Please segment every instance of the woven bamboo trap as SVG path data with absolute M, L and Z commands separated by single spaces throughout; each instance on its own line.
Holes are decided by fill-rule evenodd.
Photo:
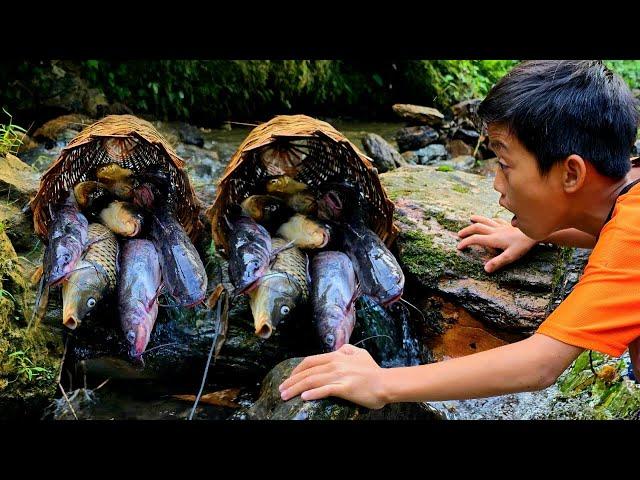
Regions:
M 367 208 L 367 224 L 389 247 L 397 236 L 398 230 L 393 221 L 394 206 L 381 184 L 371 160 L 331 125 L 304 115 L 286 116 L 278 116 L 252 130 L 231 159 L 219 183 L 215 201 L 205 214 L 212 224 L 212 237 L 217 248 L 224 256 L 228 256 L 228 227 L 225 216 L 230 214 L 231 208 L 262 188 L 266 179 L 274 175 L 287 175 L 316 189 L 326 182 L 349 181 L 359 186 Z
M 194 242 L 203 227 L 199 219 L 200 206 L 184 168 L 185 162 L 150 123 L 131 115 L 110 115 L 87 127 L 74 138 L 62 151 L 60 155 L 42 176 L 39 189 L 31 204 L 35 231 L 46 243 L 48 230 L 52 221 L 49 206 L 57 203 L 64 199 L 77 183 L 89 180 L 95 180 L 97 168 L 114 162 L 137 173 L 143 172 L 150 167 L 159 167 L 170 177 L 169 200 L 175 199 L 176 210 L 174 214 Z

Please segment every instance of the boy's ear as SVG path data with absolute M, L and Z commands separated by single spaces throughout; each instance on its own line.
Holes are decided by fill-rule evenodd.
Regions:
M 575 193 L 583 187 L 587 174 L 587 166 L 585 160 L 580 156 L 576 154 L 572 154 L 565 159 L 562 164 L 562 184 L 563 188 L 566 193 Z

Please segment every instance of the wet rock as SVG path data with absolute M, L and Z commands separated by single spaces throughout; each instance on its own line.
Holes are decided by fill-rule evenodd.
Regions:
M 415 151 L 408 151 L 401 154 L 401 155 L 405 163 L 409 165 L 414 165 L 419 164 L 419 158 Z
M 97 118 L 102 118 L 108 115 L 134 115 L 134 111 L 125 104 L 119 102 L 115 102 L 106 106 L 100 105 L 97 108 Z
M 380 173 L 392 170 L 405 162 L 397 151 L 380 136 L 376 134 L 368 133 L 362 138 L 362 143 L 365 153 L 372 159 L 374 164 Z
M 458 139 L 450 141 L 447 145 L 447 149 L 450 155 L 453 157 L 473 155 L 474 149 L 473 147 Z
M 451 160 L 443 161 L 438 164 L 440 166 L 449 166 L 455 170 L 465 171 L 469 172 L 475 167 L 476 160 L 473 156 L 467 155 L 460 155 L 462 156 L 457 156 Z
M 494 178 L 499 166 L 498 159 L 494 157 L 489 159 L 478 161 L 472 172 L 473 173 L 487 177 Z
M 205 149 L 192 145 L 179 144 L 176 151 L 179 156 L 184 159 L 187 164 L 187 171 L 192 185 L 196 191 L 196 195 L 203 205 L 207 205 L 212 204 L 215 199 L 217 180 L 224 171 L 225 166 L 220 160 L 218 154 L 215 150 L 211 150 Z
M 417 150 L 437 141 L 439 137 L 439 133 L 431 127 L 425 126 L 416 126 L 412 127 L 407 127 L 400 130 L 396 134 L 395 139 L 398 145 L 400 154 L 407 151 Z
M 480 134 L 475 130 L 462 128 L 457 128 L 453 134 L 452 138 L 455 140 L 461 140 L 465 143 L 471 146 L 471 145 L 475 146 L 480 138 Z
M 184 144 L 194 145 L 202 148 L 204 145 L 204 139 L 199 129 L 193 126 L 186 123 L 180 123 L 178 127 L 178 131 L 180 139 Z
M 552 299 L 552 289 L 565 263 L 560 249 L 539 246 L 519 261 L 493 274 L 484 273 L 483 264 L 496 254 L 476 246 L 459 252 L 456 247 L 458 242 L 457 231 L 470 224 L 470 216 L 474 214 L 511 219 L 511 214 L 497 204 L 499 195 L 493 188 L 491 180 L 464 172 L 444 172 L 432 167 L 411 166 L 401 168 L 381 176 L 381 182 L 396 205 L 396 219 L 401 231 L 398 241 L 398 256 L 404 271 L 418 283 L 423 292 L 419 297 L 426 298 L 431 294 L 438 296 L 467 311 L 484 325 L 499 331 L 523 334 L 531 334 L 546 317 L 548 307 Z M 432 331 L 443 331 L 446 327 L 446 321 Z
M 632 156 L 640 156 L 640 139 L 636 141 L 632 149 Z
M 59 330 L 53 329 L 45 325 L 30 330 L 26 328 L 27 322 L 26 317 L 30 312 L 27 303 L 27 296 L 30 286 L 14 249 L 6 234 L 3 230 L 0 235 L 0 419 L 39 418 L 44 407 L 52 400 L 56 393 L 56 378 L 62 354 L 62 346 Z
M 20 208 L 30 200 L 31 196 L 35 195 L 39 186 L 39 173 L 32 167 L 25 163 L 17 157 L 8 153 L 5 157 L 0 156 L 0 194 L 6 200 L 15 200 Z
M 460 102 L 452 106 L 451 109 L 454 118 L 458 119 L 462 119 L 466 118 L 471 117 L 477 114 L 478 107 L 482 101 L 481 99 L 473 99 Z
M 397 115 L 411 123 L 419 125 L 438 126 L 443 124 L 444 116 L 441 112 L 434 108 L 408 104 L 395 104 L 392 108 Z
M 0 199 L 0 224 L 13 244 L 16 250 L 20 252 L 27 252 L 31 250 L 37 240 L 33 233 L 33 225 L 31 216 L 22 212 L 16 203 L 8 202 Z
M 281 400 L 278 386 L 289 376 L 291 372 L 300 362 L 303 358 L 292 358 L 280 363 L 273 368 L 264 379 L 260 396 L 257 402 L 244 412 L 239 413 L 235 418 L 255 420 L 439 420 L 444 419 L 443 415 L 426 403 L 403 403 L 387 405 L 381 409 L 371 410 L 341 399 L 333 398 L 305 402 L 298 396 L 285 402 Z
M 19 134 L 18 137 L 20 139 L 21 143 L 18 149 L 17 154 L 21 154 L 34 148 L 38 147 L 38 143 L 32 139 L 29 135 L 25 134 Z
M 429 165 L 441 161 L 448 159 L 449 155 L 444 145 L 440 144 L 432 144 L 414 152 L 416 159 L 416 163 L 420 165 Z

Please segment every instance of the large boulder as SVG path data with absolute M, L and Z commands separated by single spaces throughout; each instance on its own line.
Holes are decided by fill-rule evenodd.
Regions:
M 532 333 L 548 314 L 553 298 L 553 286 L 559 279 L 565 267 L 566 253 L 561 249 L 539 246 L 519 261 L 494 274 L 487 274 L 483 268 L 483 263 L 497 254 L 473 245 L 465 251 L 457 251 L 457 231 L 470 224 L 470 216 L 474 214 L 509 219 L 512 215 L 498 205 L 499 194 L 493 190 L 491 179 L 467 173 L 431 167 L 407 166 L 381 176 L 381 181 L 396 206 L 396 221 L 401 230 L 398 240 L 398 257 L 407 276 L 418 285 L 415 296 L 429 318 L 425 324 L 425 331 L 433 342 L 430 346 L 436 351 L 435 357 L 458 356 L 518 339 Z M 442 312 L 440 316 L 433 316 L 434 307 Z M 452 353 L 447 345 L 456 347 Z
M 20 208 L 34 196 L 39 186 L 39 173 L 32 167 L 25 163 L 17 157 L 9 153 L 4 156 L 0 156 L 0 194 L 7 200 L 13 200 L 18 201 Z
M 439 126 L 443 124 L 444 120 L 444 115 L 435 108 L 408 104 L 396 104 L 391 107 L 396 114 L 410 123 L 418 125 Z
M 34 132 L 33 136 L 35 140 L 46 143 L 44 144 L 50 148 L 55 144 L 65 146 L 85 128 L 94 122 L 92 118 L 82 114 L 68 114 L 53 119 L 46 122 Z
M 262 387 L 259 400 L 249 408 L 234 415 L 232 419 L 267 420 L 432 420 L 439 420 L 444 419 L 443 415 L 427 403 L 403 403 L 387 405 L 381 409 L 371 410 L 337 398 L 330 398 L 313 401 L 304 401 L 298 396 L 285 402 L 281 400 L 280 393 L 278 387 L 284 380 L 290 376 L 292 370 L 301 362 L 303 358 L 293 358 L 282 362 L 275 366 L 262 381 Z
M 362 143 L 365 153 L 372 159 L 374 164 L 380 173 L 395 169 L 398 166 L 404 164 L 404 160 L 400 154 L 380 136 L 376 134 L 368 133 L 362 138 Z
M 440 136 L 438 132 L 432 128 L 427 126 L 414 126 L 400 129 L 396 134 L 395 139 L 398 145 L 399 152 L 403 152 L 417 150 L 437 141 Z

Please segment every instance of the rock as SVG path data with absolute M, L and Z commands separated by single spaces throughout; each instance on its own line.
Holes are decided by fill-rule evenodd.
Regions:
M 456 307 L 462 308 L 482 324 L 495 331 L 525 335 L 532 333 L 545 318 L 552 299 L 552 290 L 566 262 L 561 249 L 539 246 L 518 262 L 490 275 L 483 271 L 484 263 L 496 254 L 475 245 L 464 251 L 457 251 L 457 231 L 470 224 L 469 218 L 473 214 L 510 219 L 512 214 L 498 206 L 499 194 L 492 189 L 492 180 L 462 172 L 444 172 L 432 167 L 407 166 L 381 176 L 381 182 L 396 205 L 396 219 L 401 231 L 398 240 L 398 258 L 406 275 L 419 284 L 420 292 L 416 298 L 432 298 L 433 304 L 441 304 L 437 297 L 444 299 Z M 451 325 L 441 319 L 428 326 L 431 331 L 442 333 Z M 424 310 L 429 310 L 429 300 L 422 304 Z
M 202 148 L 204 145 L 204 139 L 201 132 L 195 127 L 186 123 L 180 123 L 178 127 L 178 131 L 180 139 L 183 143 L 196 146 Z
M 95 121 L 91 118 L 81 114 L 70 114 L 58 117 L 49 121 L 44 124 L 34 132 L 33 136 L 36 140 L 46 142 L 48 148 L 52 148 L 54 144 L 59 144 L 64 147 L 82 130 Z
M 440 166 L 449 166 L 455 170 L 465 171 L 470 172 L 474 167 L 476 163 L 476 159 L 472 156 L 468 155 L 464 155 L 455 157 L 451 160 L 444 161 L 437 164 Z
M 481 99 L 472 99 L 460 102 L 452 106 L 451 109 L 454 118 L 459 119 L 463 119 L 472 116 L 476 115 L 478 107 L 482 101 Z
M 56 378 L 62 355 L 62 343 L 59 330 L 43 325 L 36 329 L 28 330 L 26 316 L 31 312 L 27 305 L 27 296 L 30 286 L 11 243 L 4 231 L 0 231 L 0 308 L 0 419 L 4 420 L 28 417 L 34 419 L 38 419 L 46 405 L 50 403 L 57 392 Z
M 21 139 L 21 143 L 17 151 L 18 154 L 21 154 L 32 149 L 37 147 L 38 143 L 32 139 L 29 135 L 25 134 L 21 134 L 17 136 Z
M 190 181 L 196 192 L 196 195 L 203 205 L 207 205 L 212 204 L 215 199 L 217 180 L 224 171 L 225 165 L 220 160 L 218 154 L 215 150 L 211 150 L 203 149 L 194 145 L 179 144 L 176 150 L 177 154 L 187 162 L 187 170 Z
M 392 108 L 394 112 L 402 118 L 412 123 L 420 125 L 438 126 L 442 124 L 444 120 L 444 116 L 441 112 L 434 108 L 407 104 L 395 104 Z
M 449 142 L 447 146 L 447 150 L 452 157 L 456 157 L 466 155 L 473 155 L 474 149 L 473 147 L 458 139 L 456 139 Z
M 415 151 L 408 151 L 401 154 L 401 155 L 405 163 L 411 165 L 415 165 L 419 163 L 419 158 Z
M 21 209 L 15 203 L 7 202 L 0 200 L 0 224 L 15 247 L 20 252 L 28 252 L 32 249 L 37 239 L 34 235 L 33 228 L 33 224 L 31 216 L 21 212 Z
M 87 114 L 93 118 L 98 118 L 99 114 L 105 111 L 109 104 L 102 90 L 93 88 L 87 90 L 87 92 L 84 98 L 84 110 Z
M 0 194 L 6 200 L 16 200 L 20 208 L 26 204 L 37 191 L 39 184 L 40 175 L 35 169 L 25 163 L 17 157 L 8 153 L 5 157 L 0 156 Z
M 414 152 L 417 158 L 416 163 L 422 165 L 427 165 L 435 163 L 439 161 L 445 160 L 449 158 L 449 155 L 444 145 L 440 144 L 432 144 L 425 147 Z
M 180 141 L 180 136 L 178 131 L 176 127 L 169 123 L 158 121 L 151 121 L 153 125 L 164 138 L 173 148 L 177 147 Z
M 632 149 L 632 156 L 640 156 L 640 138 L 638 141 L 637 139 Z
M 102 118 L 108 115 L 134 115 L 133 110 L 126 105 L 122 103 L 118 102 L 113 102 L 115 103 L 106 106 L 100 105 L 97 108 L 97 118 Z
M 235 415 L 235 419 L 264 420 L 439 420 L 444 419 L 443 415 L 427 403 L 401 403 L 387 405 L 381 409 L 373 410 L 358 406 L 342 399 L 332 398 L 305 402 L 298 395 L 284 403 L 281 399 L 278 387 L 290 374 L 293 369 L 301 362 L 303 358 L 291 358 L 276 365 L 263 380 L 260 397 L 256 403 L 248 409 Z
M 427 126 L 416 126 L 412 127 L 407 127 L 400 130 L 396 134 L 395 139 L 398 145 L 400 153 L 408 151 L 420 149 L 438 140 L 439 136 L 438 132 L 432 128 Z
M 404 164 L 404 160 L 397 151 L 380 136 L 376 134 L 368 133 L 362 138 L 362 144 L 366 155 L 372 159 L 374 164 L 380 173 L 392 170 L 398 165 Z
M 452 138 L 455 140 L 461 140 L 465 143 L 471 146 L 475 146 L 480 138 L 480 134 L 476 131 L 471 129 L 457 128 L 453 134 Z

